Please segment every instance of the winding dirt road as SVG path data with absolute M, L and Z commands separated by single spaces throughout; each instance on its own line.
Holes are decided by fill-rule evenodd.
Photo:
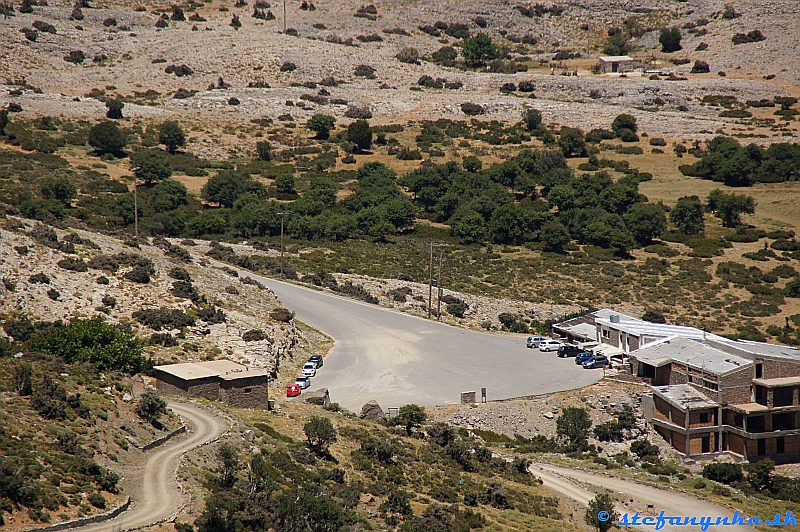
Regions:
M 133 483 L 136 487 L 130 494 L 133 502 L 129 510 L 115 518 L 104 522 L 73 529 L 84 532 L 128 530 L 146 526 L 171 516 L 182 506 L 186 498 L 175 482 L 175 474 L 182 455 L 186 452 L 218 437 L 228 429 L 227 422 L 204 409 L 188 403 L 168 401 L 169 407 L 180 415 L 187 427 L 187 436 L 171 441 L 149 453 L 145 463 Z
M 586 506 L 594 497 L 596 492 L 602 490 L 610 490 L 616 498 L 622 502 L 617 505 L 617 511 L 631 515 L 638 511 L 642 515 L 658 515 L 662 510 L 666 516 L 731 517 L 734 512 L 689 495 L 674 491 L 656 488 L 596 472 L 589 472 L 536 463 L 529 470 L 543 481 L 543 485 Z M 711 526 L 707 530 L 714 531 L 746 532 L 754 530 L 751 526 Z M 699 530 L 699 527 L 666 525 L 661 530 L 668 531 L 678 531 Z M 640 526 L 639 529 L 654 530 L 654 526 Z

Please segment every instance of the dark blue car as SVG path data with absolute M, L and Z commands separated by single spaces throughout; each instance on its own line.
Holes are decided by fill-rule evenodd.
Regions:
M 578 364 L 582 364 L 586 361 L 594 357 L 594 354 L 590 352 L 586 351 L 580 353 L 576 356 L 575 363 Z
M 608 366 L 609 364 L 609 359 L 604 355 L 598 355 L 591 358 L 583 363 L 583 369 L 593 369 Z

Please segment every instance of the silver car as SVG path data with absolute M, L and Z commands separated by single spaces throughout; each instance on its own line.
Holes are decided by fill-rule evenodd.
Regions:
M 544 341 L 539 344 L 539 350 L 543 352 L 556 351 L 564 344 L 557 340 L 549 339 Z
M 547 338 L 539 336 L 528 336 L 526 344 L 528 348 L 532 348 L 539 347 L 539 345 L 543 342 L 548 340 Z
M 303 375 L 296 377 L 295 382 L 301 389 L 305 389 L 311 386 L 311 378 Z

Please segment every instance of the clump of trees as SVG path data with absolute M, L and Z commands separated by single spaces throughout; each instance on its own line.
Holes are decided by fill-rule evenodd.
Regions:
M 708 142 L 698 161 L 691 165 L 682 165 L 678 168 L 685 175 L 721 182 L 729 186 L 750 186 L 755 183 L 796 181 L 800 179 L 800 145 L 791 143 L 775 143 L 765 149 L 755 144 L 743 146 L 735 139 L 723 136 L 718 136 Z
M 681 32 L 676 26 L 671 28 L 663 28 L 660 33 L 659 40 L 662 47 L 662 52 L 667 53 L 672 53 L 682 49 L 681 42 Z

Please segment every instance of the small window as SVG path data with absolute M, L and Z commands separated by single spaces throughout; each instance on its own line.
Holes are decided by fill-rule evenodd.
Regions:
M 757 362 L 755 365 L 755 378 L 762 378 L 763 374 L 763 362 Z
M 699 422 L 702 423 L 707 423 L 709 420 L 709 414 L 705 412 L 699 414 Z
M 252 392 L 252 388 L 248 387 L 249 388 L 244 388 L 244 390 L 243 390 L 245 394 L 250 394 Z
M 606 329 L 604 329 L 603 328 L 602 333 L 603 338 L 610 338 L 610 331 Z
M 776 441 L 776 453 L 781 454 L 785 453 L 785 438 L 783 437 L 778 437 Z

